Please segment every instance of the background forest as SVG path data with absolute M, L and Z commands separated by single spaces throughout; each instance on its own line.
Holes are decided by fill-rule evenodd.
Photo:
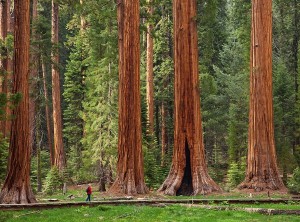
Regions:
M 50 151 L 53 145 L 52 95 L 51 66 L 56 65 L 60 71 L 63 144 L 66 155 L 67 165 L 64 178 L 70 183 L 99 182 L 99 190 L 102 191 L 114 181 L 116 168 L 118 135 L 118 39 L 116 3 L 108 0 L 59 1 L 59 42 L 56 46 L 51 43 L 51 0 L 39 0 L 37 10 L 38 16 L 31 19 L 31 28 L 35 31 L 31 39 L 31 72 L 38 72 L 31 79 L 31 97 L 35 105 L 31 121 L 33 125 L 33 140 L 31 180 L 33 188 L 38 191 L 47 190 L 51 192 L 56 185 L 51 183 L 59 178 L 55 169 L 49 171 L 51 164 Z M 197 18 L 198 32 L 201 104 L 206 157 L 211 177 L 226 190 L 236 187 L 244 179 L 247 149 L 249 95 L 249 84 L 251 5 L 251 0 L 199 0 L 197 4 Z M 151 5 L 153 13 L 148 10 L 150 3 L 141 0 L 141 65 L 142 126 L 145 176 L 147 186 L 156 190 L 166 177 L 170 168 L 173 146 L 174 78 L 173 55 L 173 37 L 172 0 L 154 1 Z M 299 66 L 300 20 L 300 2 L 296 0 L 273 0 L 273 89 L 275 136 L 278 162 L 284 183 L 290 182 L 290 188 L 295 190 L 294 181 L 288 179 L 294 171 L 299 174 L 300 158 L 300 100 L 299 86 L 300 70 Z M 154 124 L 149 123 L 146 86 L 147 54 L 147 34 L 152 36 L 154 41 L 153 50 L 154 92 L 153 96 Z M 1 82 L 0 107 L 0 117 L 3 122 L 8 122 L 12 117 L 9 112 L 18 96 L 9 94 L 9 80 L 12 73 L 1 72 L 2 79 L 7 79 L 7 83 Z M 6 172 L 9 136 L 2 126 L 0 134 L 0 185 L 4 181 Z M 1 50 L 8 50 L 8 56 L 12 57 L 13 37 L 9 33 L 7 38 L 1 42 Z M 54 47 L 59 50 L 59 64 L 50 58 Z

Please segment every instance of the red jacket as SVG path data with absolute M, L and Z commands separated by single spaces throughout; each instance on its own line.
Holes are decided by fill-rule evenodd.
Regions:
M 92 190 L 91 186 L 87 186 L 89 187 L 86 189 L 87 194 L 90 194 L 88 195 L 92 194 Z

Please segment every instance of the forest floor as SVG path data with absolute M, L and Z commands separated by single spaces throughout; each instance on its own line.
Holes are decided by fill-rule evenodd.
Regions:
M 207 195 L 187 196 L 166 196 L 156 192 L 157 191 L 151 191 L 147 194 L 143 195 L 131 196 L 121 196 L 116 194 L 112 194 L 108 192 L 101 192 L 97 191 L 97 184 L 92 184 L 93 191 L 92 198 L 93 201 L 114 200 L 143 200 L 172 199 L 192 199 L 218 200 L 238 199 L 257 200 L 268 199 L 275 200 L 279 199 L 290 200 L 300 200 L 300 196 L 292 195 L 286 192 L 251 192 L 253 193 L 245 192 L 241 192 L 237 190 L 234 190 L 230 192 L 215 193 Z M 83 184 L 81 185 L 76 185 L 68 186 L 67 194 L 63 195 L 62 192 L 57 193 L 50 196 L 39 192 L 36 196 L 38 202 L 48 202 L 52 200 L 71 202 L 85 201 L 86 197 L 86 192 L 87 184 Z
M 74 222 L 85 221 L 141 221 L 145 222 L 176 221 L 259 221 L 300 221 L 300 200 L 298 196 L 294 196 L 286 193 L 270 193 L 265 192 L 257 193 L 247 193 L 235 191 L 230 193 L 226 192 L 208 195 L 190 196 L 179 196 L 173 197 L 161 195 L 152 190 L 148 195 L 128 196 L 118 196 L 112 195 L 107 192 L 97 192 L 97 184 L 92 184 L 93 190 L 92 199 L 92 203 L 85 203 L 87 185 L 79 185 L 69 186 L 66 194 L 57 193 L 50 196 L 39 192 L 36 196 L 38 203 L 37 205 L 25 206 L 17 207 L 0 205 L 0 222 L 23 221 L 37 221 L 41 222 L 48 221 L 70 221 Z
M 300 221 L 299 215 L 267 215 L 256 213 L 252 213 L 235 210 L 206 209 L 195 207 L 189 207 L 178 205 L 156 206 L 157 207 L 149 206 L 130 206 L 126 205 L 114 206 L 104 206 L 100 206 L 92 207 L 86 206 L 67 208 L 59 208 L 43 210 L 33 210 L 9 211 L 0 211 L 0 222 L 18 222 L 22 221 L 35 222 L 59 222 L 63 221 L 82 222 L 86 221 L 93 222 L 106 221 L 104 222 L 112 221 L 145 222 L 197 222 L 201 221 L 208 222 L 238 222 L 242 221 L 244 222 L 265 221 L 280 222 L 285 221 L 292 222 Z

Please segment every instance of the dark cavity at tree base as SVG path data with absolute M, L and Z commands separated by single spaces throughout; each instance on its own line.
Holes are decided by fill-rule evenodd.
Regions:
M 194 168 L 194 175 L 192 175 L 191 162 L 191 156 L 189 146 L 186 140 L 185 148 L 185 152 L 186 158 L 185 166 L 179 164 L 175 165 L 173 163 L 171 169 L 167 178 L 163 184 L 158 191 L 158 192 L 162 193 L 166 195 L 177 196 L 181 195 L 186 196 L 199 195 L 199 194 L 203 195 L 207 194 L 221 191 L 220 187 L 214 182 L 208 174 L 206 166 L 197 165 L 195 170 Z

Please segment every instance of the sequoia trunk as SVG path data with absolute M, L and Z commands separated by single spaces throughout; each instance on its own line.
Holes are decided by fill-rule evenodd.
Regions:
M 238 187 L 241 189 L 248 189 L 257 191 L 268 190 L 276 190 L 283 189 L 284 185 L 279 175 L 276 159 L 274 136 L 273 115 L 272 88 L 272 0 L 254 0 L 252 3 L 252 21 L 251 44 L 250 83 L 250 100 L 249 123 L 248 150 L 247 171 L 245 181 Z
M 161 192 L 168 195 L 189 195 L 204 194 L 221 190 L 208 174 L 205 158 L 202 129 L 201 115 L 200 108 L 200 99 L 198 74 L 198 53 L 197 44 L 196 17 L 196 0 L 173 0 L 174 24 L 174 40 L 175 48 L 174 52 L 175 60 L 175 116 L 174 147 L 173 157 L 171 169 L 167 178 L 159 190 Z
M 109 192 L 113 192 L 131 195 L 148 193 L 144 180 L 143 160 L 141 138 L 141 112 L 140 89 L 140 59 L 139 6 L 139 0 L 118 0 L 118 25 L 119 57 L 119 124 L 117 177 Z
M 30 0 L 14 0 L 14 20 L 15 24 L 14 39 L 14 66 L 13 93 L 17 93 L 20 94 L 20 100 L 13 112 L 14 118 L 12 121 L 12 125 L 9 151 L 8 172 L 0 196 L 0 203 L 18 204 L 31 203 L 36 202 L 35 198 L 32 192 L 30 184 L 30 157 L 29 134 L 29 56 L 30 29 L 29 10 Z
M 59 69 L 58 64 L 59 66 L 58 41 L 58 12 L 59 8 L 57 3 L 53 0 L 52 3 L 52 42 L 53 46 L 52 53 L 52 94 L 53 110 L 54 142 L 54 165 L 58 168 L 60 172 L 64 170 L 66 162 L 65 159 L 65 155 L 63 146 L 62 127 L 61 104 L 60 82 Z

